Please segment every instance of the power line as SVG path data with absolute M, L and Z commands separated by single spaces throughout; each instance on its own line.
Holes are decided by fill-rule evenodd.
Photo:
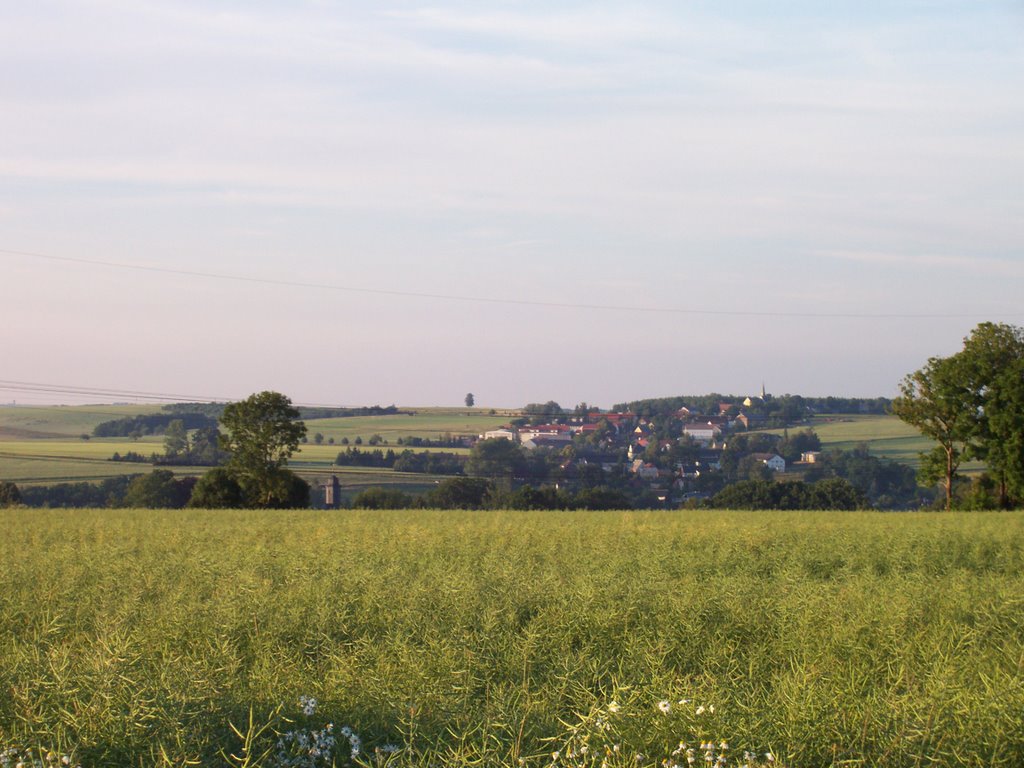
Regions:
M 74 395 L 88 397 L 102 397 L 129 400 L 133 399 L 148 401 L 154 404 L 185 403 L 190 404 L 227 403 L 243 399 L 239 397 L 233 397 L 163 393 L 135 390 L 126 390 L 85 386 L 9 380 L 0 379 L 0 390 L 5 391 L 51 394 Z M 365 407 L 323 403 L 293 402 L 294 407 L 305 408 L 344 409 Z M 45 408 L 50 406 L 35 405 L 15 407 L 28 409 L 34 407 Z M 92 412 L 96 415 L 110 415 L 97 412 Z M 75 411 L 81 413 L 86 411 Z
M 246 275 L 222 273 L 63 256 L 0 248 L 0 254 L 6 254 L 60 262 L 229 281 L 307 289 L 315 289 L 374 295 L 409 298 L 546 308 L 699 316 L 826 319 L 963 319 L 989 317 L 990 312 L 964 313 L 877 313 L 776 311 L 636 306 L 530 300 L 524 299 L 478 296 L 409 291 L 257 277 Z M 1005 316 L 1024 316 L 1024 313 L 1000 313 Z
M 209 397 L 164 393 L 156 393 L 133 390 L 124 390 L 83 386 L 73 386 L 45 383 L 4 380 L 0 380 L 0 389 L 28 392 L 70 394 L 85 396 L 128 398 L 162 402 L 194 402 L 198 403 L 217 402 L 228 402 L 231 398 L 217 397 Z

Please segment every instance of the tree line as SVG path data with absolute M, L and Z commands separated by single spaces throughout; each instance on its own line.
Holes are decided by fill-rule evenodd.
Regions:
M 217 427 L 217 418 L 202 413 L 192 412 L 184 412 L 175 414 L 149 414 L 125 417 L 100 423 L 93 428 L 92 435 L 99 438 L 120 437 L 128 437 L 137 438 L 143 435 L 156 434 L 163 434 L 171 423 L 178 421 L 188 430 Z

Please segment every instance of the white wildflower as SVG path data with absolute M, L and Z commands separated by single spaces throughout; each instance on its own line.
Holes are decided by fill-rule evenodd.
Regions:
M 318 702 L 314 697 L 302 695 L 299 700 L 299 704 L 305 717 L 311 716 L 315 713 Z
M 607 708 L 609 712 L 614 714 L 619 712 L 621 708 L 618 702 L 613 700 L 609 703 Z
M 670 713 L 671 709 L 671 703 L 667 700 L 663 700 L 658 703 L 657 707 L 662 713 L 666 714 Z

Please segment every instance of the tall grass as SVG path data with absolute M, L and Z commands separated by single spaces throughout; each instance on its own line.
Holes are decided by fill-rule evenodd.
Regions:
M 0 745 L 45 745 L 86 765 L 222 765 L 262 723 L 268 745 L 302 695 L 316 696 L 320 721 L 348 725 L 363 738 L 366 756 L 385 742 L 404 746 L 386 760 L 439 765 L 546 763 L 580 717 L 628 696 L 633 711 L 652 713 L 660 700 L 715 706 L 712 738 L 726 738 L 739 751 L 772 752 L 789 766 L 1024 765 L 1024 518 L 1016 514 L 748 513 L 264 512 L 0 510 Z M 655 760 L 667 756 L 669 731 L 624 729 L 643 742 L 627 746 Z

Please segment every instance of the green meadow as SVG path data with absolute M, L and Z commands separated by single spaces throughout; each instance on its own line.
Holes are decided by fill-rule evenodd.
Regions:
M 98 424 L 123 417 L 161 412 L 158 405 L 133 404 L 126 405 L 46 406 L 0 406 L 0 439 L 13 438 L 34 439 L 75 436 L 92 431 Z
M 816 417 L 811 425 L 821 440 L 825 449 L 851 450 L 862 444 L 866 444 L 873 455 L 916 466 L 919 460 L 919 454 L 930 450 L 935 444 L 921 435 L 916 429 L 893 416 L 834 415 Z
M 160 412 L 159 406 L 151 405 L 107 406 L 0 407 L 0 479 L 26 485 L 99 480 L 119 475 L 149 472 L 152 468 L 148 463 L 117 463 L 108 461 L 115 452 L 123 455 L 131 451 L 145 456 L 163 452 L 163 435 L 148 435 L 134 441 L 127 438 L 80 438 L 100 423 L 121 417 Z M 356 476 L 332 465 L 338 452 L 345 449 L 342 438 L 361 450 L 388 449 L 402 451 L 398 438 L 415 437 L 435 439 L 445 435 L 475 435 L 508 423 L 509 412 L 492 415 L 482 410 L 446 408 L 411 409 L 415 414 L 404 414 L 306 420 L 309 442 L 301 446 L 291 462 L 292 468 L 310 480 L 322 479 L 333 473 L 339 475 L 348 496 L 370 485 L 391 485 L 418 492 L 434 483 L 434 478 L 399 476 L 389 470 L 361 470 Z M 179 474 L 200 474 L 203 468 L 187 467 L 165 467 Z M 417 451 L 442 451 L 465 454 L 469 449 L 418 447 Z M 370 446 L 367 441 L 374 435 L 381 435 L 387 445 Z M 316 444 L 313 439 L 318 432 L 324 436 L 323 444 Z M 362 438 L 362 446 L 354 445 L 356 438 Z
M 510 415 L 490 415 L 484 411 L 431 408 L 427 409 L 413 409 L 416 415 L 402 414 L 375 416 L 360 416 L 306 420 L 310 441 L 315 433 L 320 432 L 326 439 L 333 438 L 337 444 L 344 437 L 351 441 L 360 436 L 365 443 L 375 433 L 388 441 L 389 447 L 396 447 L 397 440 L 408 436 L 434 439 L 443 434 L 476 436 L 486 431 L 508 424 Z
M 714 745 L 728 765 L 743 764 L 743 750 L 788 766 L 1024 766 L 1024 517 L 1020 514 L 657 512 L 584 513 L 50 510 L 0 509 L 0 748 L 37 746 L 89 766 L 347 765 L 353 761 L 343 726 L 360 736 L 359 764 L 409 766 L 687 765 L 677 743 Z M 340 739 L 329 761 L 286 762 L 279 751 L 331 723 Z M 298 701 L 315 696 L 319 706 L 305 716 Z

